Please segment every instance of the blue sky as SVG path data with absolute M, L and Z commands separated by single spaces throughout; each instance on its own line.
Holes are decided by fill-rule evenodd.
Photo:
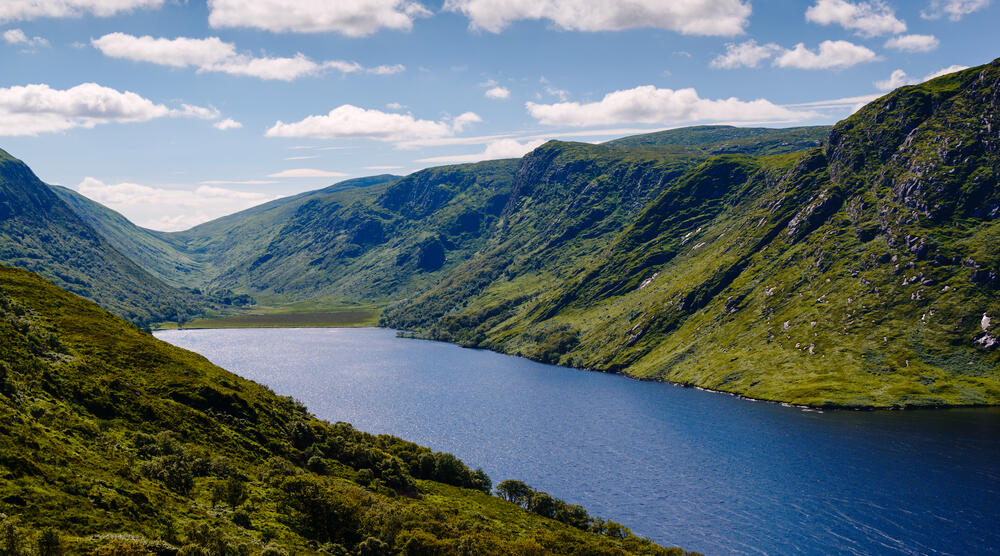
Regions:
M 27 162 L 45 182 L 70 186 L 150 228 L 176 230 L 277 197 L 322 187 L 346 178 L 389 172 L 402 174 L 439 164 L 518 156 L 549 138 L 597 142 L 632 133 L 705 123 L 786 126 L 835 123 L 876 94 L 947 70 L 987 63 L 1000 54 L 996 30 L 1000 8 L 989 0 L 768 0 L 208 0 L 3 0 L 0 4 L 0 147 Z

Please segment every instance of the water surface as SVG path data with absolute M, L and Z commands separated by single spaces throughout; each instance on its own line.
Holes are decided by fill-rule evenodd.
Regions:
M 996 409 L 820 413 L 742 400 L 730 396 L 535 363 L 528 360 L 441 343 L 397 338 L 391 329 L 247 329 L 162 331 L 156 337 L 207 356 L 213 363 L 303 401 L 314 414 L 331 421 L 347 421 L 364 431 L 393 434 L 458 456 L 472 467 L 481 466 L 494 480 L 519 479 L 660 542 L 712 554 L 873 554 L 980 554 L 1000 551 L 1000 412 Z

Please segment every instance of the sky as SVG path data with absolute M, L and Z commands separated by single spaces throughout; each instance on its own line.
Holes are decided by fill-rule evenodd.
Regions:
M 662 129 L 710 123 L 778 127 L 834 123 L 886 91 L 1000 57 L 1000 2 L 989 0 L 121 0 L 0 0 L 0 147 L 29 164 L 44 182 L 68 186 L 151 229 L 178 230 L 276 198 L 320 188 L 345 179 L 383 173 L 405 174 L 431 166 L 521 156 L 548 139 L 595 142 Z

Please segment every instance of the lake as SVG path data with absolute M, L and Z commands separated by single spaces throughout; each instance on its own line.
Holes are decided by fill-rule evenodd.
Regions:
M 807 411 L 665 384 L 635 381 L 619 376 L 569 369 L 443 343 L 397 338 L 391 329 L 257 329 L 160 331 L 156 337 L 203 355 L 216 364 L 304 402 L 315 415 L 330 421 L 346 421 L 367 432 L 392 434 L 460 457 L 471 467 L 481 466 L 495 482 L 514 477 L 600 516 L 620 522 L 658 542 L 712 554 L 982 554 L 1000 551 L 1000 412 L 997 408 L 912 411 Z

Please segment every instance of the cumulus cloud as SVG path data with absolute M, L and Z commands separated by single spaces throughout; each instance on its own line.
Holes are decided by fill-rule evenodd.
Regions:
M 931 35 L 910 34 L 898 36 L 888 40 L 884 46 L 890 48 L 907 52 L 928 52 L 934 50 L 939 46 L 940 42 L 935 36 Z
M 64 90 L 54 89 L 46 84 L 35 84 L 0 88 L 0 135 L 11 136 L 58 132 L 80 127 L 91 128 L 99 124 L 111 122 L 140 122 L 170 115 L 170 109 L 132 92 L 120 91 L 93 83 L 86 83 Z
M 54 89 L 46 84 L 35 84 L 0 88 L 0 136 L 32 136 L 44 133 L 61 132 L 76 128 L 92 128 L 99 124 L 115 122 L 119 123 L 142 122 L 163 117 L 188 117 L 207 120 L 217 119 L 221 113 L 215 108 L 184 104 L 179 108 L 169 108 L 129 91 L 120 91 L 94 83 L 85 83 L 65 90 Z
M 200 72 L 216 72 L 253 77 L 266 80 L 291 81 L 300 77 L 318 74 L 329 68 L 343 73 L 364 72 L 381 75 L 397 73 L 406 69 L 401 65 L 384 65 L 371 68 L 366 68 L 357 63 L 340 60 L 317 62 L 300 53 L 292 57 L 257 57 L 238 52 L 234 44 L 223 41 L 216 37 L 201 39 L 182 37 L 171 39 L 146 36 L 138 37 L 117 31 L 92 40 L 91 44 L 106 56 L 181 68 L 194 66 Z
M 446 0 L 443 9 L 461 13 L 470 19 L 470 28 L 498 33 L 517 20 L 549 20 L 561 29 L 580 31 L 616 31 L 634 28 L 652 27 L 670 30 L 689 35 L 731 36 L 743 33 L 751 13 L 750 3 L 741 0 L 465 0 Z
M 608 125 L 628 122 L 666 125 L 686 122 L 709 121 L 800 121 L 814 117 L 815 113 L 791 110 L 762 99 L 742 101 L 734 97 L 716 100 L 702 99 L 693 88 L 675 90 L 658 88 L 650 85 L 608 93 L 601 101 L 590 103 L 566 102 L 550 104 L 525 103 L 530 115 L 543 124 L 573 126 Z
M 979 10 L 989 5 L 990 0 L 931 0 L 930 4 L 927 9 L 921 12 L 921 17 L 928 19 L 938 19 L 945 17 L 953 21 L 958 21 L 964 16 Z
M 224 131 L 232 129 L 238 129 L 243 127 L 242 123 L 239 122 L 231 118 L 227 118 L 216 123 L 212 125 L 217 129 Z
M 884 2 L 880 0 L 853 3 L 845 0 L 817 0 L 816 4 L 808 8 L 805 15 L 806 20 L 823 25 L 838 24 L 846 29 L 853 30 L 859 35 L 870 37 L 892 33 L 896 34 L 905 32 L 907 28 L 905 23 L 896 17 L 893 10 Z
M 4 0 L 0 5 L 0 22 L 16 20 L 28 20 L 43 17 L 78 17 L 88 14 L 100 17 L 107 17 L 141 8 L 159 8 L 165 0 Z
M 332 110 L 326 115 L 312 115 L 293 123 L 276 122 L 265 134 L 269 137 L 294 137 L 323 139 L 340 138 L 364 138 L 394 142 L 416 139 L 447 137 L 461 131 L 467 126 L 482 120 L 477 114 L 467 112 L 450 120 L 433 121 L 417 119 L 409 114 L 389 113 L 374 109 L 366 109 L 346 104 Z
M 725 69 L 734 69 L 740 67 L 757 67 L 761 61 L 770 58 L 782 50 L 778 45 L 771 43 L 759 46 L 755 40 L 750 40 L 739 44 L 731 43 L 726 45 L 726 53 L 718 56 L 711 61 L 711 67 Z
M 818 51 L 811 51 L 802 43 L 797 44 L 794 49 L 785 51 L 775 59 L 774 65 L 781 67 L 804 69 L 841 69 L 868 62 L 879 60 L 879 56 L 873 51 L 865 47 L 841 40 L 833 41 L 828 40 L 820 43 Z
M 2 34 L 3 40 L 9 44 L 22 45 L 29 48 L 40 47 L 45 47 L 49 46 L 49 42 L 42 37 L 37 36 L 33 37 L 29 37 L 20 29 L 11 29 L 6 31 Z
M 341 172 L 329 171 L 307 168 L 299 168 L 297 169 L 291 169 L 267 175 L 267 177 L 276 178 L 321 178 L 344 177 L 349 175 Z
M 903 69 L 897 69 L 892 72 L 888 79 L 876 81 L 874 84 L 879 90 L 888 91 L 907 85 L 912 85 L 917 84 L 945 75 L 966 69 L 969 66 L 953 65 L 930 73 L 922 78 L 916 78 L 910 77 Z
M 485 91 L 484 96 L 490 99 L 501 100 L 506 99 L 510 97 L 510 90 L 505 87 L 499 86 L 495 86 Z
M 532 140 L 521 143 L 513 139 L 501 139 L 488 144 L 482 152 L 470 154 L 449 155 L 419 159 L 415 162 L 438 164 L 479 162 L 485 160 L 493 160 L 511 158 L 519 158 L 543 144 L 544 140 Z
M 278 198 L 277 196 L 262 193 L 241 191 L 207 185 L 202 185 L 193 190 L 156 187 L 126 182 L 113 184 L 108 184 L 92 177 L 87 177 L 75 188 L 82 194 L 123 214 L 138 225 L 156 230 L 171 231 L 183 230 L 198 224 Z
M 209 23 L 214 28 L 247 27 L 276 32 L 314 33 L 323 32 L 335 32 L 352 37 L 367 36 L 381 29 L 411 30 L 415 18 L 429 16 L 431 12 L 419 3 L 411 0 L 298 0 L 291 2 L 284 0 L 209 0 Z

